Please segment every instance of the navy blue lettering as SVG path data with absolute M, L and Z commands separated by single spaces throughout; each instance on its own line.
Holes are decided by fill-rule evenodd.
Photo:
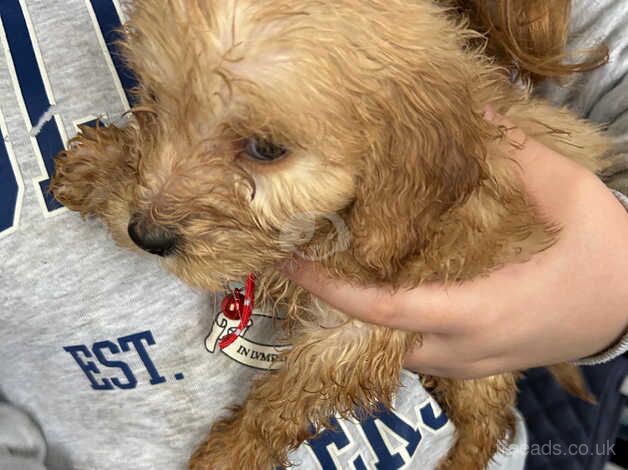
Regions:
M 324 430 L 316 439 L 312 439 L 309 443 L 311 448 L 323 469 L 327 470 L 336 469 L 335 465 L 329 451 L 328 446 L 334 444 L 339 451 L 349 445 L 350 441 L 340 427 L 336 418 L 332 418 L 330 422 L 333 428 Z
M 361 421 L 361 425 L 378 459 L 376 468 L 382 470 L 397 470 L 405 465 L 404 459 L 398 453 L 392 454 L 386 445 L 376 425 L 378 420 L 398 436 L 403 439 L 408 443 L 406 449 L 409 455 L 413 456 L 422 438 L 419 428 L 414 429 L 393 412 L 380 406 L 378 411 L 374 414 Z
M 5 231 L 14 227 L 17 223 L 17 213 L 19 193 L 19 186 L 17 176 L 9 155 L 7 144 L 5 140 L 6 136 L 2 136 L 0 140 L 0 235 Z
M 443 411 L 437 416 L 435 416 L 433 404 L 429 404 L 424 406 L 421 410 L 421 417 L 424 424 L 431 429 L 435 431 L 439 430 L 446 425 L 448 421 L 448 417 Z
M 321 466 L 325 470 L 343 470 L 337 468 L 330 453 L 328 445 L 334 444 L 338 451 L 350 445 L 350 441 L 339 424 L 336 418 L 331 418 L 330 423 L 332 427 L 323 431 L 317 438 L 308 442 L 310 446 Z M 359 455 L 353 463 L 357 470 L 366 469 L 362 459 Z
M 18 0 L 1 0 L 0 5 L 0 14 L 5 31 L 10 52 L 13 62 L 17 79 L 28 116 L 31 129 L 35 127 L 44 114 L 48 111 L 53 104 L 46 88 L 43 75 L 37 60 L 32 37 L 27 25 L 25 14 Z M 35 138 L 48 176 L 38 183 L 48 211 L 53 211 L 61 207 L 60 203 L 53 198 L 49 191 L 49 175 L 53 173 L 54 165 L 53 157 L 63 148 L 63 141 L 56 119 L 52 118 L 42 126 L 40 131 Z
M 70 353 L 90 382 L 93 389 L 98 390 L 110 390 L 114 388 L 112 384 L 108 379 L 103 379 L 102 383 L 97 381 L 93 374 L 100 374 L 100 371 L 93 361 L 85 361 L 82 359 L 93 357 L 89 350 L 85 345 L 77 345 L 75 346 L 68 346 L 63 348 L 66 352 Z M 81 353 L 83 357 L 80 356 Z
M 357 457 L 353 463 L 355 468 L 355 470 L 368 470 L 362 458 L 361 457 Z
M 138 86 L 137 80 L 131 71 L 126 66 L 117 46 L 118 42 L 122 39 L 120 31 L 121 24 L 121 20 L 115 7 L 112 0 L 90 0 L 91 5 L 98 23 L 103 38 L 108 50 L 129 104 L 133 104 L 134 98 L 130 91 Z
M 144 342 L 149 346 L 155 345 L 155 341 L 151 332 L 149 331 L 145 331 L 140 333 L 118 338 L 118 342 L 123 351 L 130 351 L 130 344 L 135 348 L 151 378 L 150 383 L 154 385 L 166 382 L 166 378 L 160 375 L 150 357 L 144 346 Z
M 64 148 L 63 135 L 60 122 L 53 113 L 54 98 L 47 82 L 47 74 L 37 56 L 37 38 L 33 30 L 29 30 L 27 9 L 19 0 L 1 0 L 0 5 L 0 15 L 15 73 L 21 97 L 26 113 L 28 132 L 32 134 L 36 143 L 36 151 L 41 159 L 44 173 L 37 182 L 46 211 L 50 213 L 60 208 L 61 204 L 55 200 L 49 190 L 50 176 L 54 171 L 54 156 Z M 90 0 L 93 11 L 119 81 L 127 101 L 125 105 L 133 102 L 130 90 L 137 86 L 137 81 L 132 73 L 125 65 L 118 51 L 117 41 L 121 38 L 121 20 L 113 0 Z M 21 194 L 21 182 L 14 166 L 8 156 L 6 145 L 0 145 L 0 234 L 17 225 L 18 210 Z
M 121 351 L 116 344 L 110 341 L 102 341 L 94 344 L 92 350 L 99 362 L 103 365 L 109 368 L 118 368 L 126 377 L 126 382 L 121 382 L 119 378 L 112 377 L 111 382 L 117 387 L 121 389 L 130 389 L 135 388 L 137 384 L 137 380 L 128 366 L 125 362 L 107 359 L 102 350 L 108 350 L 113 354 L 117 354 Z
M 151 346 L 156 344 L 152 334 L 149 330 L 139 333 L 118 338 L 119 347 L 114 341 L 105 340 L 94 343 L 91 349 L 84 345 L 68 346 L 63 349 L 70 353 L 88 379 L 95 390 L 132 389 L 137 388 L 138 380 L 126 361 L 114 360 L 110 355 L 118 355 L 124 352 L 132 352 L 137 353 L 144 365 L 150 377 L 150 385 L 156 385 L 166 382 L 166 378 L 160 375 L 145 346 Z M 177 372 L 174 376 L 177 381 L 183 380 L 186 376 L 181 372 Z M 100 375 L 109 376 L 99 381 L 95 378 Z M 102 368 L 112 369 L 109 374 Z M 94 357 L 98 361 L 85 360 Z M 120 373 L 114 373 L 116 368 Z

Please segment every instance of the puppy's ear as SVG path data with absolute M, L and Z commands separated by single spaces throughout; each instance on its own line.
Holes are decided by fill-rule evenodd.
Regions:
M 444 69 L 433 74 L 410 74 L 390 77 L 382 88 L 382 94 L 373 104 L 379 111 L 380 130 L 377 140 L 371 144 L 370 154 L 366 156 L 357 186 L 357 196 L 350 215 L 354 254 L 358 261 L 382 280 L 390 280 L 408 256 L 419 252 L 438 230 L 439 220 L 447 212 L 464 203 L 486 176 L 485 157 L 490 128 L 482 117 L 482 104 L 475 102 L 470 86 L 464 80 L 465 74 L 444 63 Z M 447 77 L 446 82 L 438 77 Z

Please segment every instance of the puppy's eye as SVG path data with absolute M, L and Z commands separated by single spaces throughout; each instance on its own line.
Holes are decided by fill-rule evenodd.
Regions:
M 275 144 L 268 140 L 256 137 L 252 137 L 247 141 L 245 149 L 246 154 L 255 160 L 264 161 L 274 161 L 284 156 L 288 152 L 283 146 Z

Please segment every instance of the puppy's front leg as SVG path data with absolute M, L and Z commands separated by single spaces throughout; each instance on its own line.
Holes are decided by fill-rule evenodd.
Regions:
M 268 470 L 278 465 L 288 466 L 288 452 L 315 435 L 328 423 L 329 418 L 337 414 L 345 417 L 354 415 L 358 407 L 373 409 L 378 402 L 389 406 L 393 395 L 399 384 L 400 371 L 405 353 L 416 340 L 415 335 L 362 324 L 357 322 L 351 322 L 331 329 L 309 329 L 300 336 L 287 356 L 285 365 L 276 373 L 266 375 L 255 383 L 247 400 L 233 415 L 214 424 L 207 441 L 196 452 L 189 463 L 192 470 L 224 470 L 236 468 Z
M 132 198 L 131 193 L 136 176 L 136 163 L 130 150 L 130 139 L 133 134 L 133 130 L 112 126 L 97 125 L 97 127 L 81 126 L 80 133 L 68 143 L 68 149 L 59 153 L 55 159 L 55 172 L 51 184 L 51 190 L 56 199 L 69 209 L 80 212 L 83 216 L 94 215 L 101 217 L 109 226 L 115 239 L 120 243 L 128 243 L 126 224 L 129 219 L 129 202 Z

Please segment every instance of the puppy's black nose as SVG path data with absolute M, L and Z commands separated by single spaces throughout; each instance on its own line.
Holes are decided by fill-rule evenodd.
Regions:
M 177 234 L 162 227 L 141 220 L 136 218 L 131 220 L 128 226 L 128 233 L 133 242 L 139 247 L 149 253 L 163 257 L 172 254 L 176 247 L 178 237 Z

